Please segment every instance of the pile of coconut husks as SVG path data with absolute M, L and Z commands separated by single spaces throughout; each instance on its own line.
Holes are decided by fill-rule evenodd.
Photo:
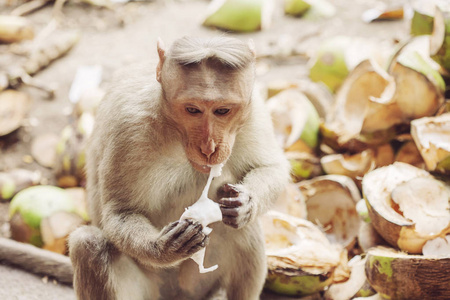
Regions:
M 309 295 L 307 299 L 450 299 L 450 177 L 450 108 L 445 96 L 450 88 L 450 6 L 440 5 L 431 12 L 415 11 L 410 39 L 392 46 L 378 45 L 373 52 L 365 50 L 369 44 L 355 38 L 337 37 L 324 43 L 310 63 L 310 78 L 319 83 L 303 82 L 276 82 L 268 87 L 269 98 L 267 104 L 271 112 L 278 139 L 291 163 L 293 180 L 278 201 L 277 206 L 263 218 L 269 270 L 266 289 L 276 293 L 300 297 Z M 416 36 L 417 20 L 431 22 L 431 29 Z

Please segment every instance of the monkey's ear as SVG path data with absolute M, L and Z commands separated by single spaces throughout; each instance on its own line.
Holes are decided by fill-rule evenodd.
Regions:
M 165 60 L 165 47 L 164 43 L 161 38 L 158 38 L 157 45 L 157 50 L 159 57 L 159 62 L 157 66 L 156 73 L 156 77 L 157 81 L 161 83 L 161 73 L 163 64 Z
M 256 54 L 255 45 L 253 39 L 249 39 L 248 43 L 248 47 L 252 54 L 253 54 L 254 58 L 256 58 Z

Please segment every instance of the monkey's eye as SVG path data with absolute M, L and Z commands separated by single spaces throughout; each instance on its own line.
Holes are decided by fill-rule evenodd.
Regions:
M 225 115 L 229 113 L 230 109 L 226 108 L 222 108 L 215 110 L 214 114 L 215 113 L 217 115 Z
M 202 112 L 198 109 L 193 107 L 186 107 L 186 111 L 191 114 L 197 114 Z

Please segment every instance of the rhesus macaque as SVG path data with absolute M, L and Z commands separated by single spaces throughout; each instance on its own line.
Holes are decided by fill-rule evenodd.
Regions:
M 266 268 L 263 236 L 256 218 L 266 211 L 289 180 L 289 166 L 274 137 L 270 116 L 265 110 L 264 104 L 254 91 L 255 55 L 252 46 L 233 38 L 221 37 L 208 40 L 189 38 L 176 39 L 169 51 L 158 41 L 159 63 L 155 72 L 139 70 L 119 77 L 100 104 L 95 128 L 87 152 L 87 187 L 93 225 L 81 227 L 71 234 L 69 241 L 70 255 L 74 268 L 74 285 L 79 299 L 88 300 L 115 299 L 209 299 L 219 290 L 226 291 L 227 299 L 242 300 L 258 299 L 266 276 Z M 208 236 L 203 233 L 201 224 L 190 219 L 178 221 L 184 210 L 197 201 L 206 183 L 211 165 L 224 163 L 222 175 L 214 180 L 209 191 L 209 197 L 220 204 L 224 221 L 209 225 L 214 230 Z M 189 257 L 207 244 L 205 266 L 218 265 L 218 269 L 210 273 L 200 274 L 197 266 Z

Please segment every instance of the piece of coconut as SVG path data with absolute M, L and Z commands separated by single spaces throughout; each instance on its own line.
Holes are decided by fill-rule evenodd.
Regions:
M 325 173 L 329 174 L 344 175 L 356 180 L 363 177 L 365 173 L 366 173 L 375 168 L 375 153 L 372 149 L 368 149 L 359 153 L 353 154 L 333 154 L 324 156 L 319 160 Z
M 83 113 L 77 121 L 73 124 L 67 125 L 62 131 L 60 135 L 60 139 L 56 146 L 56 158 L 54 167 L 56 177 L 58 181 L 58 186 L 66 188 L 67 187 L 75 187 L 83 184 L 85 180 L 85 150 L 87 141 L 93 130 L 95 119 L 93 115 L 89 113 Z
M 56 158 L 56 146 L 59 141 L 59 136 L 53 133 L 45 133 L 37 136 L 33 139 L 31 146 L 31 153 L 34 159 L 42 166 L 50 168 L 54 166 Z
M 186 209 L 180 218 L 180 220 L 187 219 L 192 219 L 202 224 L 204 234 L 209 235 L 212 230 L 208 225 L 215 222 L 222 220 L 222 215 L 219 204 L 208 198 L 208 192 L 213 178 L 221 175 L 223 164 L 211 166 L 210 173 L 205 187 L 198 201 Z M 203 265 L 206 247 L 201 249 L 190 257 L 199 265 L 199 272 L 204 273 L 213 271 L 217 269 L 218 265 L 213 266 L 205 269 Z
M 410 140 L 403 143 L 398 150 L 395 156 L 395 161 L 407 163 L 416 167 L 425 169 L 425 163 L 418 148 L 417 147 L 414 141 Z
M 23 40 L 29 40 L 34 38 L 34 29 L 31 23 L 27 18 L 19 16 L 5 15 L 0 15 L 0 42 L 10 43 L 19 42 Z
M 416 51 L 411 51 L 400 54 L 397 59 L 397 63 L 393 64 L 390 73 L 395 79 L 396 87 L 392 100 L 397 104 L 404 118 L 408 120 L 429 116 L 435 113 L 444 101 L 443 93 L 445 89 L 445 84 L 441 75 Z
M 70 233 L 76 229 L 79 226 L 85 223 L 82 217 L 78 214 L 65 211 L 58 211 L 41 220 L 40 226 L 40 230 L 42 238 L 44 244 L 42 248 L 50 251 L 62 254 L 67 254 L 68 250 L 67 243 L 67 239 Z
M 444 173 L 450 172 L 450 164 L 447 163 L 450 158 L 450 112 L 442 115 L 434 117 L 429 117 L 413 120 L 411 123 L 411 134 L 417 147 L 419 150 L 426 164 L 427 169 L 431 171 L 438 171 Z
M 427 241 L 423 247 L 423 254 L 428 256 L 445 257 L 450 257 L 450 235 L 446 235 L 445 237 L 438 237 L 432 240 Z
M 319 83 L 313 82 L 309 80 L 298 80 L 298 89 L 306 95 L 315 108 L 318 114 L 321 119 L 325 120 L 327 116 L 327 112 L 334 101 L 334 97 L 330 91 L 323 83 Z
M 203 23 L 204 26 L 214 27 L 225 30 L 229 30 L 239 32 L 248 32 L 267 29 L 270 26 L 274 9 L 274 0 L 212 0 L 207 10 L 207 15 Z
M 41 173 L 38 171 L 32 171 L 24 169 L 13 169 L 6 172 L 0 172 L 0 200 L 9 200 L 16 194 L 22 190 L 28 187 L 38 184 L 41 179 Z
M 318 227 L 308 221 L 275 211 L 270 211 L 261 217 L 265 239 L 266 252 L 268 263 L 268 274 L 265 285 L 266 289 L 280 294 L 301 296 L 315 293 L 322 290 L 334 281 L 341 281 L 347 279 L 349 275 L 346 263 L 346 252 L 339 245 L 331 244 Z
M 328 239 L 334 243 L 338 243 L 349 249 L 354 245 L 358 232 L 361 221 L 356 210 L 356 203 L 361 199 L 361 195 L 357 187 L 352 179 L 346 176 L 338 175 L 325 175 L 297 183 L 306 200 L 308 220 L 322 227 L 326 234 Z
M 368 250 L 366 264 L 366 276 L 372 287 L 381 295 L 386 299 L 406 300 L 419 299 L 447 300 L 450 294 L 450 258 L 439 258 L 422 255 L 409 255 L 403 252 L 397 251 L 391 248 L 381 247 L 378 247 Z
M 373 225 L 379 234 L 390 244 L 410 253 L 421 253 L 422 248 L 426 241 L 434 238 L 447 231 L 450 218 L 448 207 L 448 193 L 440 182 L 436 180 L 426 171 L 404 163 L 396 162 L 394 164 L 374 170 L 365 175 L 362 182 L 362 189 Z M 428 196 L 423 197 L 411 196 L 407 190 L 414 187 L 417 182 L 422 189 L 421 196 L 431 192 L 439 198 L 431 200 L 432 205 L 427 205 Z M 431 224 L 423 224 L 423 218 L 430 220 Z M 436 216 L 438 218 L 422 217 L 428 214 Z M 412 207 L 422 212 L 410 212 Z M 420 223 L 417 229 L 416 222 Z M 404 211 L 408 213 L 404 217 Z M 435 210 L 444 210 L 439 212 Z
M 69 188 L 65 189 L 66 193 L 68 193 L 70 197 L 74 202 L 75 206 L 75 209 L 78 215 L 80 215 L 85 221 L 89 221 L 90 219 L 88 212 L 87 193 L 85 189 L 86 188 L 78 187 L 72 187 L 74 188 Z
M 305 197 L 296 184 L 290 183 L 286 185 L 284 190 L 277 199 L 272 209 L 283 213 L 289 214 L 296 217 L 306 219 L 307 217 L 307 209 L 305 201 Z
M 319 117 L 315 108 L 304 94 L 298 90 L 294 89 L 289 89 L 278 94 L 267 101 L 266 104 L 272 117 L 275 132 L 280 145 L 283 149 L 288 149 L 298 142 L 304 144 L 304 148 L 314 149 L 318 144 L 319 123 L 320 123 Z
M 320 44 L 316 52 L 312 55 L 311 59 L 308 63 L 310 70 L 309 76 L 312 81 L 324 83 L 332 92 L 336 92 L 342 85 L 344 81 L 352 70 L 361 62 L 371 57 L 378 61 L 384 61 L 388 47 L 383 42 L 367 39 L 357 38 L 353 38 L 346 36 L 337 36 L 326 40 Z
M 372 224 L 373 223 L 369 223 L 363 222 L 360 227 L 359 229 L 358 238 L 358 244 L 361 249 L 365 252 L 367 252 L 370 248 L 381 245 L 388 246 L 388 244 L 379 234 L 375 229 Z
M 301 0 L 288 0 L 284 1 L 284 10 L 285 14 L 295 16 L 300 16 L 304 14 L 307 10 L 311 8 L 311 4 L 307 1 Z
M 333 132 L 337 135 L 339 145 L 357 137 L 361 132 L 374 132 L 388 129 L 394 125 L 402 122 L 402 115 L 396 103 L 381 101 L 381 99 L 392 97 L 395 91 L 395 83 L 393 78 L 384 71 L 373 61 L 365 60 L 355 67 L 343 83 L 336 96 L 336 100 L 325 125 L 327 129 Z
M 66 191 L 54 186 L 40 185 L 27 188 L 17 193 L 11 201 L 9 209 L 11 236 L 14 239 L 21 242 L 30 243 L 41 248 L 45 244 L 43 240 L 42 233 L 41 222 L 54 214 L 59 212 L 76 213 L 76 208 L 74 202 Z
M 450 225 L 449 197 L 450 195 L 444 184 L 432 178 L 423 178 L 419 177 L 400 184 L 394 188 L 391 194 L 392 200 L 398 204 L 398 208 L 404 216 L 415 223 L 415 230 L 422 235 L 434 235 L 439 233 Z
M 433 31 L 431 35 L 430 47 L 431 57 L 445 69 L 450 72 L 450 5 L 443 9 L 436 7 L 433 25 Z
M 346 300 L 361 296 L 366 297 L 375 294 L 375 292 L 370 286 L 367 281 L 365 274 L 365 267 L 366 259 L 358 255 L 351 259 L 348 263 L 349 269 L 350 267 L 351 274 L 347 281 L 341 283 L 337 283 L 333 284 L 325 291 L 324 296 L 324 300 Z
M 20 127 L 28 113 L 32 103 L 32 100 L 29 95 L 25 93 L 10 89 L 0 92 L 0 136 L 6 135 L 12 132 Z
M 425 35 L 429 35 L 432 33 L 433 29 L 434 16 L 435 8 L 434 1 L 414 1 L 411 8 L 412 12 L 412 15 L 410 23 L 410 34 L 414 36 Z
M 295 143 L 285 154 L 289 161 L 291 166 L 291 176 L 294 182 L 298 182 L 305 179 L 309 179 L 323 174 L 322 167 L 321 167 L 319 158 L 314 154 L 308 153 L 299 149 L 295 149 L 297 151 L 290 151 L 297 145 L 305 145 L 300 141 Z

